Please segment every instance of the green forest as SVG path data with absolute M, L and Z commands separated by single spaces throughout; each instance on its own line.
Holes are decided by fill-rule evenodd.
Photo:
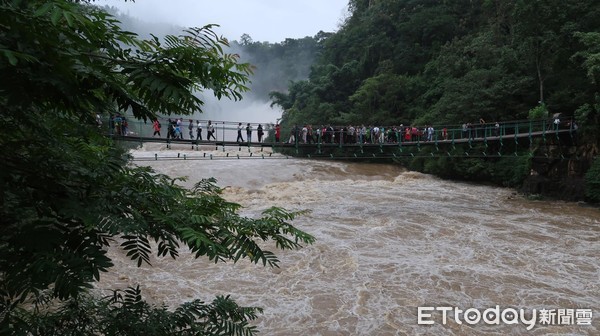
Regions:
M 285 90 L 275 88 L 270 93 L 271 102 L 283 109 L 282 128 L 285 135 L 295 125 L 369 125 L 390 126 L 403 124 L 421 127 L 426 125 L 458 127 L 464 123 L 478 123 L 481 118 L 488 123 L 549 117 L 556 112 L 577 121 L 579 130 L 581 149 L 590 158 L 597 154 L 600 140 L 600 98 L 599 91 L 600 69 L 600 6 L 594 0 L 468 0 L 451 1 L 415 0 L 350 0 L 348 16 L 336 33 L 313 37 L 314 61 L 306 79 L 291 81 Z M 487 160 L 465 159 L 458 161 L 442 158 L 434 160 L 403 162 L 411 168 L 444 177 L 489 182 L 515 187 L 521 186 L 533 163 L 527 159 Z M 252 54 L 272 53 L 273 44 L 243 43 Z M 600 201 L 600 193 L 591 181 L 597 181 L 600 176 L 588 176 L 588 197 Z M 525 155 L 531 149 L 521 148 Z
M 599 114 L 598 81 L 600 77 L 600 22 L 596 19 L 600 14 L 600 6 L 593 0 L 573 1 L 544 0 L 520 1 L 467 0 L 456 1 L 387 0 L 350 0 L 349 14 L 339 31 L 323 40 L 307 80 L 293 81 L 286 91 L 271 92 L 273 102 L 284 108 L 284 124 L 376 124 L 380 125 L 415 124 L 461 124 L 465 122 L 516 120 L 528 118 L 530 110 L 542 105 L 551 113 L 561 113 L 575 117 L 588 132 L 597 133 Z

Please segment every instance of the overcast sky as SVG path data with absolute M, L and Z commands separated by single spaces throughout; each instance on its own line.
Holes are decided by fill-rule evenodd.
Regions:
M 330 32 L 337 31 L 340 23 L 347 13 L 347 6 L 348 0 L 138 0 L 134 2 L 122 0 L 100 0 L 95 3 L 101 6 L 106 5 L 117 7 L 125 14 L 150 22 L 160 22 L 174 24 L 186 27 L 192 26 L 197 27 L 211 23 L 220 25 L 216 32 L 231 40 L 238 40 L 243 33 L 249 34 L 254 41 L 280 42 L 288 38 L 302 38 L 306 36 L 313 36 L 320 31 Z

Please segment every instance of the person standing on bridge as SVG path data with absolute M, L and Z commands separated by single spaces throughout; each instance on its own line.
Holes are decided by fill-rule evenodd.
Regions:
M 201 120 L 197 120 L 197 124 L 196 127 L 197 131 L 196 140 L 198 140 L 202 141 L 202 125 L 200 121 Z
M 306 125 L 303 125 L 302 129 L 301 130 L 301 139 L 302 143 L 306 144 L 307 143 L 307 139 L 308 129 Z
M 117 114 L 114 119 L 115 130 L 117 135 L 122 135 L 122 118 L 120 114 Z
M 426 126 L 427 134 L 427 141 L 429 142 L 433 141 L 433 136 L 435 132 L 433 127 L 430 125 L 428 126 Z
M 177 120 L 175 128 L 175 134 L 174 138 L 177 139 L 183 139 L 183 134 L 181 130 L 181 122 L 178 120 Z
M 263 130 L 263 128 L 261 124 L 259 124 L 257 130 L 258 141 L 259 143 L 262 142 L 262 138 L 264 133 Z
M 334 143 L 335 139 L 335 132 L 334 128 L 330 125 L 328 125 L 327 130 L 326 128 L 328 141 L 330 143 Z
M 214 126 L 210 120 L 208 121 L 207 130 L 207 138 L 208 142 L 211 138 L 212 137 L 216 142 L 216 137 L 214 133 L 215 129 L 214 130 Z
M 247 142 L 250 143 L 251 141 L 252 129 L 252 125 L 251 127 L 250 123 L 247 123 L 246 129 L 247 137 Z
M 280 142 L 280 135 L 281 131 L 280 126 L 281 125 L 277 124 L 275 126 L 275 142 Z
M 168 126 L 167 133 L 167 139 L 169 139 L 173 137 L 174 133 L 174 126 L 172 120 L 169 118 L 167 121 L 167 128 Z
M 180 139 L 184 139 L 183 135 L 182 124 L 182 118 L 178 118 L 177 120 L 176 118 L 176 126 L 175 128 L 176 138 Z
M 189 131 L 190 140 L 193 140 L 194 139 L 193 132 L 194 125 L 193 124 L 193 120 L 191 119 L 189 119 L 188 131 Z
M 359 132 L 359 142 L 360 144 L 364 144 L 367 130 L 365 125 L 363 124 L 362 123 Z
M 297 140 L 298 126 L 294 125 L 294 126 L 290 131 L 290 136 L 287 142 L 289 144 L 296 143 Z
M 374 144 L 376 141 L 377 138 L 378 140 L 379 127 L 375 126 L 371 126 L 370 129 L 370 143 Z
M 154 129 L 153 137 L 157 135 L 160 137 L 161 135 L 160 131 L 161 127 L 161 125 L 158 119 L 155 119 L 153 122 L 153 131 Z
M 237 130 L 237 137 L 236 142 L 244 142 L 244 140 L 242 136 L 242 131 L 243 127 L 241 121 L 238 125 Z

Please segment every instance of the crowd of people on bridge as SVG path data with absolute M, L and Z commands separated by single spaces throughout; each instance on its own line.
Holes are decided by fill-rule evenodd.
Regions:
M 282 141 L 289 144 L 309 144 L 322 143 L 345 144 L 378 144 L 422 141 L 426 142 L 457 139 L 470 139 L 499 136 L 503 133 L 499 122 L 487 123 L 481 118 L 478 123 L 465 123 L 449 130 L 446 126 L 437 130 L 431 125 L 425 125 L 424 127 L 399 125 L 390 127 L 373 125 L 347 126 L 337 126 L 327 125 L 315 126 L 307 124 L 301 126 L 295 125 L 289 130 L 289 136 L 282 140 L 281 135 L 282 129 L 280 124 L 266 125 L 258 124 L 256 128 L 257 141 L 262 142 L 266 133 L 273 130 L 274 141 L 278 143 Z M 187 129 L 187 140 L 203 141 L 204 121 L 190 119 L 186 122 L 181 118 L 168 118 L 166 122 L 166 139 L 186 140 L 185 130 Z M 111 132 L 118 135 L 128 135 L 128 120 L 123 116 L 118 114 L 111 117 L 109 121 Z M 236 143 L 252 143 L 252 134 L 255 129 L 251 123 L 244 124 L 239 122 L 236 128 L 237 132 Z M 215 125 L 209 119 L 206 123 L 206 141 L 212 140 L 217 141 Z M 153 137 L 162 137 L 163 126 L 158 118 L 152 122 Z M 558 128 L 563 121 L 555 117 L 552 121 L 552 126 Z M 568 125 L 575 133 L 577 126 L 574 122 L 568 121 Z M 226 129 L 234 129 L 232 126 Z
M 440 129 L 436 130 L 433 125 L 425 125 L 424 127 L 399 125 L 390 127 L 369 125 L 353 126 L 338 126 L 324 125 L 317 127 L 308 124 L 301 126 L 295 125 L 291 130 L 286 143 L 299 143 L 303 144 L 322 143 L 351 144 L 376 144 L 410 142 L 426 142 L 459 139 L 473 140 L 477 138 L 496 137 L 503 135 L 501 122 L 488 123 L 481 117 L 478 123 L 464 123 L 458 128 L 449 129 L 445 126 Z M 555 118 L 548 130 L 557 130 L 561 121 Z M 575 133 L 577 129 L 577 123 L 569 121 L 567 126 Z M 276 125 L 276 142 L 279 142 L 279 125 Z
M 300 127 L 296 125 L 290 130 L 290 134 L 285 143 L 300 143 L 304 144 L 321 143 L 345 143 L 349 144 L 356 143 L 374 144 L 419 141 L 449 140 L 450 135 L 446 126 L 438 134 L 432 125 L 421 127 L 400 125 L 387 128 L 383 126 L 341 126 L 323 125 L 319 127 L 313 127 L 310 123 Z M 194 122 L 191 118 L 185 125 L 182 118 L 167 120 L 167 130 L 166 135 L 167 139 L 185 139 L 184 128 L 188 130 L 188 139 L 203 141 L 203 124 L 199 119 Z M 240 122 L 237 126 L 237 134 L 236 143 L 251 142 L 254 129 L 251 123 L 244 125 Z M 462 138 L 475 138 L 480 128 L 466 122 L 463 126 Z M 209 120 L 206 125 L 207 131 L 206 141 L 216 140 L 214 124 Z M 156 118 L 153 122 L 153 136 L 161 137 L 162 124 Z M 281 142 L 281 126 L 277 124 L 272 126 L 275 142 Z M 256 129 L 258 142 L 262 142 L 265 134 L 265 128 L 259 123 Z M 496 123 L 493 135 L 498 135 L 500 125 Z M 247 138 L 244 139 L 244 132 Z
M 191 118 L 186 126 L 181 118 L 172 119 L 170 117 L 167 121 L 166 139 L 176 139 L 181 140 L 185 139 L 184 134 L 184 129 L 187 128 L 190 140 L 203 140 L 203 127 L 202 123 L 199 119 L 195 123 Z M 212 121 L 208 120 L 206 127 L 206 140 L 210 141 L 211 139 L 216 140 L 215 128 Z M 158 119 L 155 119 L 152 126 L 154 131 L 153 136 L 161 137 L 161 133 L 162 125 Z
M 203 124 L 201 120 L 196 120 L 190 119 L 185 126 L 182 118 L 170 119 L 167 120 L 167 125 L 166 138 L 168 139 L 185 140 L 184 130 L 187 128 L 189 140 L 203 141 Z M 237 142 L 251 142 L 253 130 L 253 126 L 248 122 L 244 127 L 240 121 L 237 128 Z M 206 126 L 206 141 L 217 140 L 215 126 L 210 119 L 208 120 Z M 155 119 L 152 124 L 153 132 L 153 137 L 161 137 L 162 123 L 157 119 Z M 256 131 L 257 133 L 258 142 L 262 142 L 265 133 L 262 124 L 258 124 Z M 246 139 L 245 141 L 241 133 L 245 130 L 246 135 Z
M 450 134 L 448 128 L 444 126 L 441 130 L 437 130 L 431 125 L 426 125 L 423 127 L 398 125 L 389 127 L 369 125 L 353 126 L 339 126 L 323 125 L 319 127 L 314 127 L 311 125 L 295 126 L 291 129 L 289 138 L 285 143 L 296 143 L 309 144 L 314 143 L 377 144 L 421 141 L 426 142 L 438 140 L 447 140 L 455 138 L 464 138 L 473 139 L 477 137 L 483 137 L 485 132 L 491 136 L 498 136 L 500 133 L 500 124 L 496 122 L 493 126 L 483 123 L 476 126 L 470 123 L 463 124 L 459 135 Z M 276 134 L 276 141 L 280 140 Z
M 240 143 L 244 142 L 248 142 L 248 143 L 252 142 L 252 136 L 253 128 L 251 124 L 247 122 L 246 126 L 243 126 L 241 122 L 240 122 L 237 127 L 237 135 L 236 142 Z M 258 124 L 257 129 L 257 135 L 258 141 L 259 143 L 263 141 L 264 131 L 262 124 Z M 244 141 L 242 134 L 242 133 L 245 129 L 246 133 L 246 141 Z
M 129 134 L 129 126 L 128 121 L 126 117 L 120 114 L 111 115 L 108 121 L 109 125 L 109 133 L 121 136 L 125 136 Z M 102 124 L 102 119 L 99 113 L 96 117 L 96 123 L 100 128 Z

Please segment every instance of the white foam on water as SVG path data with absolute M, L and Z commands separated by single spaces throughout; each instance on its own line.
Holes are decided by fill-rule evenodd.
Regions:
M 146 294 L 156 301 L 172 305 L 198 298 L 209 300 L 217 294 L 232 295 L 239 303 L 263 307 L 265 311 L 257 323 L 264 335 L 400 335 L 424 334 L 477 335 L 566 333 L 591 335 L 600 333 L 600 259 L 600 217 L 597 210 L 560 202 L 532 202 L 516 196 L 508 189 L 445 181 L 424 174 L 409 172 L 395 166 L 300 160 L 253 160 L 242 161 L 163 161 L 149 162 L 156 170 L 174 176 L 189 176 L 186 184 L 192 185 L 201 178 L 215 176 L 225 188 L 224 195 L 227 199 L 243 204 L 243 215 L 254 216 L 269 206 L 280 206 L 293 210 L 310 209 L 310 213 L 294 221 L 295 225 L 317 237 L 316 243 L 298 251 L 278 251 L 282 268 L 271 269 L 245 262 L 234 264 L 215 264 L 203 259 L 196 260 L 184 254 L 177 260 L 155 260 L 152 267 L 138 268 L 119 251 L 113 250 L 110 255 L 116 259 L 116 269 L 106 276 L 101 286 L 142 283 Z M 442 306 L 487 308 L 496 306 L 528 309 L 592 308 L 595 316 L 592 326 L 563 326 L 539 327 L 528 333 L 523 325 L 476 326 L 460 325 L 451 320 L 448 325 L 417 326 L 417 306 Z

